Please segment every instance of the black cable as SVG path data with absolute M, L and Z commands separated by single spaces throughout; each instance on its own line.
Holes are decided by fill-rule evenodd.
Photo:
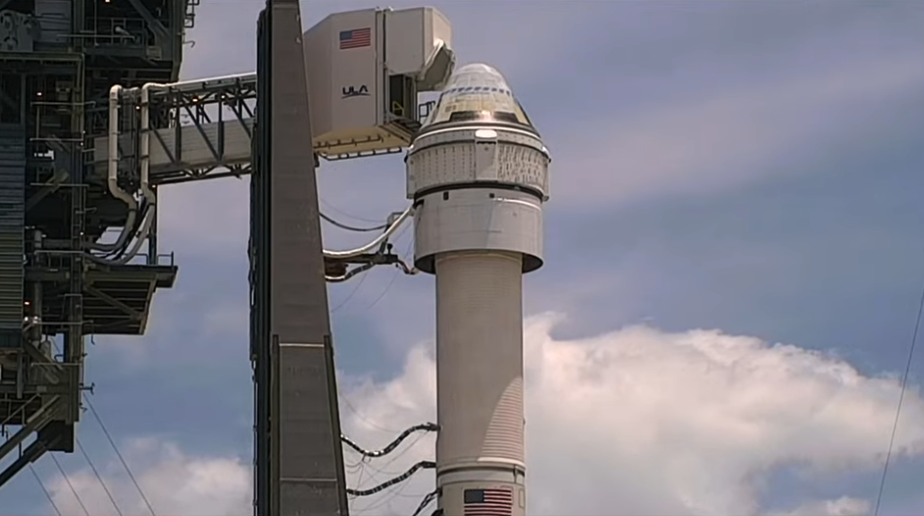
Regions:
M 322 212 L 318 212 L 322 219 L 335 226 L 349 231 L 360 232 L 370 232 L 379 231 L 387 228 L 388 224 L 383 224 L 372 227 L 360 227 L 348 225 L 340 222 L 328 216 Z
M 376 430 L 387 433 L 397 433 L 397 430 L 382 427 L 369 419 L 363 416 L 350 401 L 348 397 L 338 388 L 338 399 L 342 405 L 345 405 L 353 414 L 359 420 L 366 425 Z
M 346 493 L 351 496 L 368 496 L 379 492 L 401 482 L 405 481 L 420 469 L 436 469 L 436 463 L 431 461 L 422 461 L 417 463 L 400 475 L 389 480 L 372 488 L 364 490 L 359 490 L 347 488 Z
M 363 275 L 355 285 L 351 292 L 337 305 L 330 309 L 330 313 L 334 313 L 338 311 L 346 305 L 358 291 L 361 287 L 368 275 Z M 384 254 L 389 251 L 389 244 L 387 238 L 379 247 L 377 254 Z M 407 265 L 402 262 L 396 265 L 403 268 L 407 274 L 413 274 L 415 271 L 407 267 Z M 409 226 L 405 226 L 395 237 L 397 240 L 407 230 Z M 386 233 L 390 225 L 386 224 L 377 228 L 380 229 L 384 229 Z M 365 271 L 367 269 L 357 268 L 358 269 L 357 273 Z M 343 278 L 338 281 L 333 282 L 343 282 L 344 280 L 350 278 Z
M 76 439 L 76 443 L 81 453 L 86 460 L 96 478 L 99 482 L 112 505 L 119 516 L 124 516 L 111 492 L 91 459 L 79 439 Z
M 437 496 L 439 492 L 439 487 L 433 491 L 427 494 L 420 503 L 415 511 L 411 516 L 419 516 L 424 510 Z
M 361 447 L 345 435 L 341 435 L 341 441 L 345 444 L 365 457 L 376 458 L 384 456 L 392 452 L 408 437 L 415 432 L 421 431 L 432 432 L 438 431 L 438 425 L 431 423 L 425 423 L 412 426 L 404 431 L 394 440 L 381 450 L 370 451 Z
M 341 276 L 328 276 L 325 278 L 327 282 L 332 283 L 342 283 L 347 281 L 353 277 L 359 274 L 367 271 L 373 268 L 376 265 L 373 263 L 369 263 L 354 267 L 349 270 Z
M 83 398 L 94 418 L 100 426 L 107 440 L 113 449 L 117 457 L 140 496 L 152 516 L 156 516 L 156 513 L 137 480 L 128 465 L 98 412 L 89 397 L 84 392 Z M 51 341 L 56 353 L 60 353 L 57 344 Z M 62 468 L 58 465 L 59 470 Z
M 156 516 L 156 513 L 140 485 L 137 481 L 115 442 L 102 419 L 89 398 L 85 393 L 84 398 L 91 413 L 100 426 L 106 438 L 113 449 L 117 457 L 143 501 L 152 516 Z
M 388 283 L 378 297 L 373 300 L 366 308 L 367 310 L 373 308 L 377 303 L 383 299 L 395 282 L 398 277 L 398 270 L 402 270 L 405 274 L 410 275 L 416 274 L 417 270 L 410 267 L 405 263 L 403 259 L 399 259 L 396 264 L 396 269 L 393 273 L 391 278 Z M 414 242 L 411 238 L 403 256 L 405 257 L 409 255 Z M 396 239 L 401 237 L 400 233 Z
M 907 358 L 904 373 L 902 378 L 898 403 L 892 429 L 888 448 L 883 468 L 873 516 L 878 516 L 879 514 L 889 468 L 902 409 L 903 405 L 904 397 L 907 387 L 922 319 L 922 314 L 924 314 L 924 287 L 922 287 L 922 292 L 920 298 L 916 320 Z
M 106 261 L 115 261 L 121 259 L 124 254 L 133 244 L 134 238 L 130 238 L 122 246 L 116 249 L 95 254 L 90 253 L 91 259 Z M 149 207 L 147 201 L 142 201 L 141 205 L 137 208 L 136 212 L 141 216 L 137 216 L 131 228 L 124 228 L 124 230 L 129 232 L 136 237 L 140 235 L 139 231 L 142 224 L 147 215 Z
M 320 204 L 323 204 L 330 211 L 337 213 L 342 216 L 350 219 L 363 222 L 373 223 L 377 223 L 380 221 L 357 216 L 353 214 L 345 212 L 345 211 L 324 200 L 323 198 L 319 198 Z
M 78 493 L 71 482 L 69 477 L 53 453 L 49 454 L 55 464 L 78 503 L 81 508 L 86 516 L 89 516 L 89 512 L 86 507 Z
M 355 295 L 364 283 L 365 279 L 370 276 L 364 274 L 360 277 L 359 281 L 356 282 L 354 287 L 344 299 L 330 310 L 330 313 L 334 313 L 338 311 L 344 307 Z
M 32 464 L 29 464 L 29 468 L 35 478 L 39 484 L 48 501 L 58 516 L 62 516 L 61 512 L 47 488 L 41 478 L 35 470 Z
M 359 464 L 359 472 L 358 477 L 356 483 L 357 486 L 361 486 L 362 484 L 363 475 L 365 471 L 365 457 L 361 457 Z M 353 506 L 355 502 L 356 498 L 355 497 L 349 500 L 349 508 L 352 513 L 353 510 Z

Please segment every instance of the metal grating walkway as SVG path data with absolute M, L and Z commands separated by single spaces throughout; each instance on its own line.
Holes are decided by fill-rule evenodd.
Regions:
M 21 338 L 23 321 L 24 239 L 24 210 L 26 158 L 25 129 L 22 125 L 0 124 L 0 347 L 16 346 Z

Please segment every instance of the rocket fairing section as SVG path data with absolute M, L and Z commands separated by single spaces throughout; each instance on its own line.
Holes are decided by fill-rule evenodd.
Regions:
M 435 106 L 410 147 L 407 159 L 407 195 L 415 204 L 415 265 L 422 271 L 436 275 L 438 437 L 436 458 L 440 508 L 444 516 L 524 516 L 526 506 L 523 398 L 522 274 L 542 267 L 543 230 L 542 205 L 548 198 L 550 156 L 540 137 L 501 73 L 486 64 L 473 64 L 459 68 L 449 80 Z

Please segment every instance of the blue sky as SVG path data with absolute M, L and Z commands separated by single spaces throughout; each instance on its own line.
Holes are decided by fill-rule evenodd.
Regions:
M 924 273 L 924 175 L 924 30 L 924 5 L 910 2 L 546 2 L 434 3 L 454 23 L 454 45 L 462 62 L 489 62 L 503 72 L 553 153 L 552 197 L 546 209 L 546 267 L 526 278 L 529 455 L 533 515 L 578 510 L 586 514 L 863 514 L 874 495 L 898 396 L 894 377 L 904 366 Z M 100 340 L 90 349 L 87 378 L 96 384 L 94 402 L 159 513 L 247 515 L 252 415 L 246 308 L 247 181 L 229 180 L 162 190 L 161 249 L 176 251 L 181 270 L 177 288 L 157 294 L 150 332 L 145 338 Z M 432 418 L 433 279 L 398 276 L 390 268 L 330 289 L 347 432 L 374 447 L 408 424 Z M 254 70 L 256 1 L 217 0 L 201 7 L 182 74 L 188 79 Z M 323 210 L 345 222 L 360 223 L 405 207 L 401 157 L 323 165 L 319 172 Z M 924 407 L 917 384 L 923 371 L 918 358 L 898 443 L 903 453 L 890 472 L 881 515 L 924 512 L 924 498 L 914 480 L 924 473 Z M 124 512 L 144 512 L 92 417 L 81 429 L 81 440 L 114 489 Z M 50 513 L 37 482 L 27 471 L 0 493 L 2 514 L 38 515 Z M 402 492 L 355 506 L 356 514 L 405 515 L 428 489 L 429 478 L 421 476 Z M 82 456 L 59 457 L 92 513 L 113 512 Z M 391 465 L 351 465 L 351 483 L 369 485 L 417 458 L 433 456 L 428 437 Z M 35 466 L 63 508 L 81 513 L 47 457 Z M 375 4 L 318 1 L 302 5 L 306 28 L 332 12 Z M 345 247 L 362 240 L 326 227 L 328 247 Z M 407 232 L 395 248 L 409 248 Z

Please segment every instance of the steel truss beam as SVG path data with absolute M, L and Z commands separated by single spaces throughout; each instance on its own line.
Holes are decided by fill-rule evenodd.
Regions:
M 57 267 L 64 276 L 57 284 L 63 298 L 56 328 L 59 332 L 44 324 L 45 282 L 30 279 L 24 269 L 41 265 L 45 259 L 33 242 L 22 247 L 28 261 L 23 270 L 23 304 L 28 303 L 19 344 L 2 350 L 3 374 L 0 378 L 0 429 L 7 437 L 0 445 L 0 461 L 12 455 L 33 437 L 32 441 L 0 474 L 0 488 L 24 467 L 48 451 L 73 451 L 75 428 L 80 416 L 84 357 L 82 307 L 84 264 L 81 252 L 72 253 L 63 251 Z M 20 74 L 23 78 L 19 101 L 25 117 L 22 123 L 25 146 L 23 175 L 27 183 L 41 168 L 34 163 L 36 155 L 52 149 L 56 155 L 56 164 L 68 170 L 69 184 L 57 184 L 65 212 L 56 222 L 62 227 L 62 237 L 68 249 L 80 250 L 85 236 L 86 191 L 82 160 L 84 60 L 80 54 L 53 54 L 49 53 L 11 54 L 0 54 L 0 68 L 6 74 Z M 36 223 L 30 217 L 49 191 L 39 193 L 24 203 L 25 218 L 23 230 Z M 64 334 L 62 356 L 54 357 L 45 338 L 56 333 Z M 58 80 L 70 86 L 57 90 L 49 85 Z M 9 427 L 19 427 L 10 436 Z
M 90 152 L 95 128 L 104 130 L 106 119 L 94 118 L 95 111 L 105 114 L 105 99 L 94 99 L 114 82 L 154 80 L 174 82 L 182 51 L 182 25 L 191 25 L 197 0 L 171 0 L 164 17 L 150 11 L 142 0 L 128 0 L 125 18 L 85 18 L 84 1 L 74 2 L 71 46 L 58 53 L 0 53 L 0 71 L 21 76 L 21 110 L 26 115 L 16 125 L 22 126 L 26 189 L 24 230 L 35 231 L 35 240 L 24 246 L 24 323 L 21 342 L 0 350 L 0 431 L 6 439 L 0 440 L 0 460 L 7 467 L 0 472 L 0 487 L 46 452 L 73 452 L 76 445 L 76 429 L 81 413 L 84 385 L 85 334 L 91 333 L 142 334 L 153 289 L 172 285 L 175 266 L 103 265 L 90 262 L 85 253 L 86 242 L 97 237 L 99 229 L 125 220 L 118 210 L 112 210 L 107 191 L 94 175 Z M 157 259 L 154 234 L 150 237 L 149 264 Z M 60 353 L 53 353 L 49 338 L 61 335 Z M 132 35 L 100 34 L 98 30 L 117 28 Z M 148 28 L 155 34 L 157 45 L 148 44 Z
M 156 143 L 151 150 L 152 156 L 161 152 L 169 159 L 169 164 L 152 167 L 152 180 L 158 184 L 169 184 L 186 182 L 198 179 L 239 176 L 250 173 L 250 156 L 242 157 L 240 152 L 230 156 L 228 151 L 241 149 L 250 150 L 256 101 L 256 76 L 243 76 L 224 81 L 202 82 L 202 89 L 189 91 L 181 86 L 157 93 L 151 101 L 152 114 L 162 121 L 168 121 L 173 134 L 171 138 L 166 132 L 171 130 L 153 132 Z M 198 166 L 184 157 L 184 148 L 207 152 L 211 162 L 205 165 Z M 233 144 L 228 141 L 232 136 L 237 136 Z
M 152 126 L 165 128 L 152 131 L 150 154 L 151 158 L 151 179 L 156 185 L 173 184 L 225 177 L 240 177 L 251 172 L 251 151 L 256 100 L 256 75 L 250 74 L 219 79 L 178 83 L 162 90 L 152 91 L 149 101 Z M 144 151 L 137 148 L 139 127 L 131 127 L 121 136 L 120 147 L 123 151 L 123 159 L 133 159 Z M 95 138 L 93 159 L 99 171 L 105 168 L 108 154 L 108 141 L 106 137 Z M 124 108 L 138 107 L 138 94 L 128 94 L 124 100 Z
M 128 0 L 131 5 L 142 18 L 145 22 L 150 30 L 154 33 L 156 38 L 161 41 L 167 40 L 170 36 L 168 29 L 164 26 L 162 22 L 153 16 L 149 9 L 143 4 L 141 0 Z

